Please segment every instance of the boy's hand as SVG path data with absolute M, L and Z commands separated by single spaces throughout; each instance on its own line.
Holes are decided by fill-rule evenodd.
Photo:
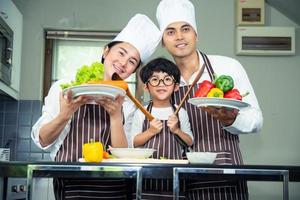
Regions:
M 169 128 L 171 132 L 176 133 L 178 130 L 179 129 L 178 124 L 179 121 L 176 115 L 175 114 L 171 114 L 173 115 L 169 116 L 167 123 L 167 125 Z
M 163 123 L 158 119 L 153 119 L 150 123 L 149 131 L 154 134 L 158 134 L 162 129 L 163 127 Z

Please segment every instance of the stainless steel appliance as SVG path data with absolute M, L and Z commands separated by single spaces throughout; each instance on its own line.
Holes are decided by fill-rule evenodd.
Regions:
M 27 179 L 25 178 L 8 178 L 7 183 L 6 196 L 5 200 L 25 200 L 27 195 Z
M 12 62 L 13 44 L 13 32 L 11 29 L 1 17 L 0 18 L 0 81 L 4 82 L 5 84 L 10 85 L 11 81 Z

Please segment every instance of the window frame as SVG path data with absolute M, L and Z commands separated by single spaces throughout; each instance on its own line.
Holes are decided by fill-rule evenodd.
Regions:
M 78 40 L 85 41 L 83 40 L 96 41 L 111 40 L 121 31 L 93 31 L 71 30 L 63 30 L 45 29 L 44 33 L 45 43 L 44 61 L 43 86 L 43 90 L 42 94 L 44 99 L 47 95 L 50 88 L 52 84 L 53 62 L 54 56 L 54 44 L 55 40 L 59 39 L 64 40 Z M 141 66 L 136 70 L 135 77 L 135 84 L 135 96 L 139 101 L 143 102 L 143 84 L 139 76 L 139 71 L 142 66 Z

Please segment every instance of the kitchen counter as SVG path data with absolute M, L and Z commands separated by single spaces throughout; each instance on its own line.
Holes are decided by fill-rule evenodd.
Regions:
M 8 162 L 0 162 L 0 177 L 27 177 L 27 165 L 37 165 L 58 166 L 76 166 L 80 167 L 84 166 L 88 167 L 97 166 L 117 166 L 138 167 L 142 167 L 143 177 L 146 178 L 158 178 L 156 177 L 168 178 L 172 177 L 173 173 L 173 168 L 177 167 L 194 168 L 207 168 L 238 169 L 242 169 L 275 170 L 289 170 L 289 181 L 296 182 L 300 182 L 300 166 L 282 165 L 222 165 L 200 164 L 165 164 L 167 163 L 159 164 L 153 164 L 141 163 L 143 164 L 125 163 L 84 163 L 74 162 L 70 163 L 46 162 L 27 162 L 12 161 Z M 280 179 L 274 178 L 270 177 L 272 178 L 266 180 L 275 181 Z M 59 174 L 58 172 L 57 176 L 64 176 L 66 173 Z M 258 177 L 252 177 L 256 179 Z
M 233 180 L 264 181 L 279 181 L 283 182 L 283 199 L 288 199 L 288 182 L 300 182 L 300 166 L 268 165 L 223 165 L 201 164 L 145 163 L 126 163 L 122 162 L 106 163 L 83 163 L 79 162 L 75 163 L 39 162 L 0 162 L 0 177 L 27 177 L 28 183 L 28 200 L 33 192 L 31 189 L 32 179 L 39 177 L 98 177 L 131 178 L 136 179 L 137 185 L 136 191 L 138 200 L 141 196 L 141 184 L 143 178 L 166 178 L 174 180 L 173 189 L 175 199 L 177 199 L 179 192 L 179 179 L 200 178 L 228 179 Z

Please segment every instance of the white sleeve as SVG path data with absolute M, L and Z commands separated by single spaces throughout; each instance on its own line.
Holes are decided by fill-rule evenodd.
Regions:
M 237 60 L 226 57 L 225 56 L 226 62 L 222 62 L 228 66 L 223 66 L 224 70 L 229 70 L 221 74 L 226 74 L 231 76 L 234 80 L 234 87 L 238 89 L 241 94 L 246 93 L 248 90 L 249 94 L 242 100 L 250 105 L 250 107 L 240 110 L 238 115 L 234 123 L 230 126 L 225 127 L 223 128 L 233 134 L 248 133 L 255 133 L 260 131 L 262 127 L 263 123 L 263 118 L 262 113 L 260 108 L 254 91 L 246 72 L 241 64 Z
M 129 147 L 130 147 L 132 142 L 131 139 L 131 128 L 135 111 L 136 111 L 136 107 L 135 106 L 132 102 L 131 100 L 130 100 L 126 97 L 124 102 L 123 105 L 124 121 L 125 119 L 124 125 L 124 129 L 126 136 Z
M 145 118 L 145 116 L 140 110 L 136 110 L 133 117 L 131 129 L 129 139 L 130 139 L 130 143 L 128 143 L 130 147 L 133 147 L 133 143 L 135 136 L 143 131 L 143 126 Z
M 180 129 L 185 133 L 189 135 L 192 139 L 194 142 L 194 139 L 190 124 L 189 118 L 186 110 L 182 108 L 181 108 L 179 112 Z
M 69 122 L 58 138 L 51 144 L 45 147 L 42 147 L 39 140 L 39 133 L 42 126 L 51 121 L 59 114 L 60 105 L 59 100 L 61 90 L 60 85 L 61 84 L 66 82 L 66 80 L 60 80 L 62 81 L 58 81 L 52 85 L 46 98 L 45 97 L 45 102 L 42 109 L 42 114 L 38 121 L 34 124 L 32 128 L 31 135 L 32 139 L 37 146 L 42 149 L 45 150 L 51 151 L 50 155 L 53 159 L 55 155 L 65 137 L 69 131 L 70 129 L 70 120 Z

